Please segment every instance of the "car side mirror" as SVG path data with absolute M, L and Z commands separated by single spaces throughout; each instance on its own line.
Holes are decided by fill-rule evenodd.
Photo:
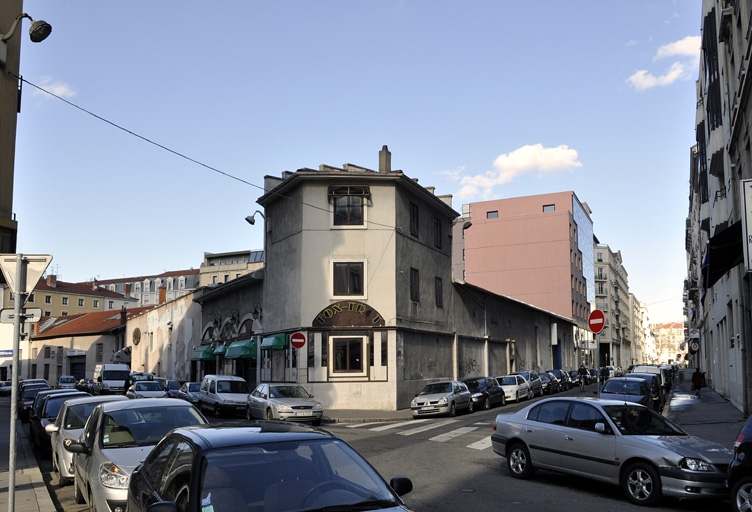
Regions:
M 57 427 L 54 423 L 50 423 L 45 426 L 45 431 L 49 434 L 57 433 L 59 430 L 58 425 Z
M 393 490 L 400 496 L 402 496 L 412 491 L 413 485 L 411 481 L 408 477 L 400 476 L 396 476 L 391 479 L 390 484 Z
M 66 439 L 63 443 L 65 449 L 72 453 L 76 453 L 89 454 L 90 452 L 89 448 L 84 442 L 80 442 L 70 439 Z

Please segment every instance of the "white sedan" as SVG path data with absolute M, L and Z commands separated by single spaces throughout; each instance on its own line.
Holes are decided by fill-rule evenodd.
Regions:
M 509 375 L 496 378 L 504 392 L 506 401 L 512 401 L 519 402 L 524 398 L 530 399 L 533 398 L 533 392 L 528 381 L 523 377 L 519 375 Z

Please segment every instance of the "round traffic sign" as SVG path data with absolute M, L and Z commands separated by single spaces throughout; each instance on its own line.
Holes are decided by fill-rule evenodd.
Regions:
M 590 313 L 588 320 L 588 326 L 590 330 L 594 333 L 599 333 L 605 326 L 605 316 L 602 310 L 596 309 Z
M 306 335 L 302 332 L 296 332 L 291 335 L 290 340 L 292 347 L 298 349 L 302 348 L 306 342 Z

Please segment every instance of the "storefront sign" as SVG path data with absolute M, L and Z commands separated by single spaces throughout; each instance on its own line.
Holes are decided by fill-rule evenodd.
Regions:
M 377 327 L 386 325 L 384 320 L 380 314 L 367 304 L 356 301 L 342 301 L 332 304 L 321 311 L 315 318 L 312 326 L 351 327 Z

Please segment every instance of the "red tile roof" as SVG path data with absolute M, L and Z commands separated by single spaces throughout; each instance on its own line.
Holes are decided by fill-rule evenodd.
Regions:
M 69 283 L 57 280 L 55 286 L 49 286 L 45 278 L 41 278 L 34 289 L 34 293 L 47 292 L 53 292 L 65 294 L 86 295 L 111 298 L 136 300 L 125 296 L 119 293 L 102 288 L 93 288 L 91 283 Z
M 32 335 L 32 339 L 42 339 L 66 336 L 98 334 L 107 334 L 123 325 L 120 309 L 111 311 L 95 312 L 56 317 L 44 317 L 39 324 L 39 333 Z M 125 309 L 126 319 L 130 318 L 154 307 L 155 306 Z

